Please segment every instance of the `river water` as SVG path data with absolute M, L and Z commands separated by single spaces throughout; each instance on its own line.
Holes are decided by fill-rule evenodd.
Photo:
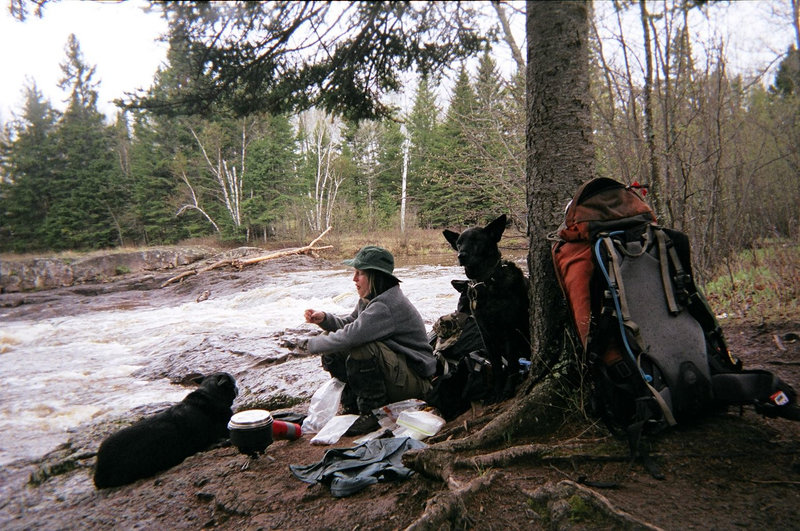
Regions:
M 304 323 L 303 310 L 313 308 L 340 314 L 350 314 L 357 300 L 350 268 L 330 268 L 270 274 L 254 283 L 217 296 L 213 290 L 207 300 L 198 303 L 193 293 L 154 303 L 141 292 L 130 292 L 95 311 L 66 311 L 60 317 L 13 317 L 0 313 L 0 465 L 42 455 L 69 438 L 69 431 L 82 424 L 113 418 L 142 405 L 180 401 L 191 389 L 171 382 L 188 373 L 225 370 L 235 375 L 240 392 L 238 403 L 264 395 L 277 394 L 307 398 L 327 377 L 316 356 L 286 356 L 285 337 L 316 332 L 317 327 Z M 401 289 L 418 308 L 429 330 L 438 317 L 454 310 L 458 297 L 449 280 L 463 277 L 463 269 L 453 266 L 420 265 L 397 269 L 395 273 L 402 280 Z

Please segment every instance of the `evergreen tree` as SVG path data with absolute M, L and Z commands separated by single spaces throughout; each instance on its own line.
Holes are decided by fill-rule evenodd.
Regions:
M 168 2 L 160 4 L 170 24 L 170 36 L 185 42 L 185 71 L 188 76 L 178 89 L 136 98 L 130 105 L 168 114 L 207 114 L 220 104 L 240 116 L 262 111 L 273 114 L 317 108 L 353 119 L 373 119 L 393 115 L 396 110 L 382 100 L 384 95 L 402 89 L 402 72 L 415 71 L 438 74 L 458 58 L 472 55 L 490 38 L 476 25 L 463 22 L 473 20 L 480 6 L 467 2 L 355 2 L 337 3 L 309 1 L 303 2 Z M 297 49 L 296 35 L 302 36 L 302 52 Z
M 486 200 L 478 214 L 480 219 L 487 220 L 492 219 L 500 213 L 506 213 L 513 220 L 525 228 L 525 166 L 524 161 L 525 137 L 524 78 L 518 74 L 511 84 L 504 80 L 488 50 L 480 58 L 475 85 L 476 107 L 472 114 L 472 120 L 465 123 L 464 137 L 470 142 L 475 169 L 475 179 L 470 187 Z
M 135 220 L 138 240 L 148 244 L 171 243 L 191 237 L 199 237 L 214 233 L 214 227 L 199 211 L 191 210 L 177 215 L 185 205 L 193 203 L 193 197 L 184 180 L 184 175 L 197 185 L 195 192 L 198 201 L 204 202 L 208 195 L 206 183 L 196 182 L 200 176 L 207 176 L 200 163 L 193 160 L 190 168 L 186 166 L 188 160 L 193 159 L 199 149 L 196 139 L 191 135 L 192 128 L 199 130 L 201 122 L 197 117 L 172 117 L 137 110 L 134 114 L 133 140 L 131 160 L 133 187 L 133 204 L 136 211 Z M 176 92 L 186 83 L 188 58 L 185 39 L 177 34 L 170 39 L 167 54 L 167 65 L 158 70 L 148 93 L 152 98 L 161 98 Z M 216 208 L 210 203 L 206 206 L 212 211 Z
M 377 179 L 378 167 L 379 137 L 379 123 L 369 120 L 363 120 L 358 122 L 346 121 L 342 130 L 343 142 L 341 157 L 348 171 L 348 178 L 344 180 L 343 193 L 354 213 L 359 226 L 374 230 L 377 226 L 376 212 L 379 186 Z
M 85 63 L 77 39 L 71 34 L 67 46 L 67 60 L 61 65 L 63 76 L 59 85 L 70 90 L 66 110 L 56 132 L 56 143 L 60 158 L 54 168 L 55 175 L 52 184 L 53 202 L 45 221 L 44 242 L 47 247 L 54 249 L 77 248 L 101 248 L 121 243 L 119 226 L 116 220 L 124 209 L 125 199 L 121 184 L 120 171 L 115 161 L 111 131 L 104 123 L 104 117 L 97 109 L 97 84 L 92 80 L 95 69 Z
M 774 83 L 770 90 L 784 96 L 795 94 L 800 95 L 800 51 L 796 50 L 794 45 L 790 45 L 784 58 L 780 63 L 778 71 L 776 75 Z
M 401 198 L 401 187 L 403 163 L 403 145 L 404 137 L 399 124 L 391 120 L 385 120 L 379 123 L 379 150 L 377 164 L 377 176 L 378 186 L 377 193 L 379 224 L 383 227 L 390 227 L 397 220 Z
M 176 127 L 175 120 L 167 120 L 137 112 L 133 119 L 133 134 L 130 158 L 132 227 L 135 241 L 147 245 L 174 243 L 191 235 L 190 222 L 176 216 L 178 208 L 178 186 L 181 181 L 174 176 L 172 169 L 172 163 L 177 149 L 176 144 L 180 137 L 175 133 Z M 204 225 L 196 231 L 202 234 L 207 229 Z
M 247 153 L 248 178 L 244 192 L 243 209 L 245 222 L 249 236 L 261 233 L 266 241 L 269 234 L 275 231 L 278 222 L 287 218 L 295 198 L 302 195 L 302 187 L 296 176 L 297 163 L 296 140 L 292 126 L 286 115 L 264 116 L 263 132 L 250 146 Z
M 362 119 L 358 124 L 347 122 L 343 130 L 344 143 L 341 156 L 341 168 L 348 172 L 343 191 L 362 228 L 366 227 L 372 229 L 390 227 L 398 212 L 400 200 L 400 183 L 402 167 L 402 154 L 401 147 L 403 139 L 398 123 L 388 121 L 380 122 Z
M 33 83 L 25 89 L 25 101 L 21 118 L 14 123 L 8 144 L 4 146 L 4 178 L 0 185 L 0 248 L 19 251 L 41 249 L 44 223 L 53 202 L 53 169 L 56 159 L 56 151 L 54 143 L 54 134 L 59 114 L 42 95 Z
M 432 155 L 430 181 L 424 192 L 423 211 L 420 217 L 426 225 L 435 227 L 476 225 L 485 221 L 483 211 L 488 203 L 483 193 L 474 187 L 478 173 L 487 171 L 476 167 L 469 134 L 475 128 L 477 101 L 466 69 L 463 65 L 456 82 L 444 122 L 438 128 Z
M 436 97 L 430 86 L 428 77 L 423 75 L 420 79 L 417 88 L 413 107 L 407 119 L 409 135 L 411 140 L 409 152 L 409 167 L 407 188 L 409 209 L 413 211 L 421 207 L 424 196 L 424 183 L 430 182 L 431 178 L 432 150 L 436 141 L 437 127 L 440 111 L 436 104 Z

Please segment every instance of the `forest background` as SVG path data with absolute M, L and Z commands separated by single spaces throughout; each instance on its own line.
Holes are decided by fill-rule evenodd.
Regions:
M 257 114 L 241 117 L 220 106 L 201 115 L 181 116 L 123 107 L 112 120 L 98 111 L 94 67 L 85 62 L 78 39 L 71 37 L 64 51 L 62 87 L 70 93 L 64 112 L 55 109 L 34 84 L 24 87 L 25 103 L 19 115 L 0 126 L 0 250 L 17 253 L 160 245 L 207 237 L 233 244 L 266 245 L 273 241 L 303 241 L 333 225 L 338 234 L 415 231 L 482 224 L 505 212 L 520 233 L 526 233 L 524 60 L 510 27 L 524 20 L 524 4 L 486 2 L 476 14 L 495 42 L 474 61 L 454 65 L 456 75 L 444 91 L 439 77 L 418 76 L 402 90 L 413 93 L 411 108 L 397 110 L 390 119 L 353 121 L 315 109 L 291 115 Z M 698 34 L 690 24 L 697 9 L 693 2 L 614 3 L 615 9 L 594 18 L 592 30 L 591 85 L 597 175 L 650 185 L 650 198 L 661 222 L 689 233 L 698 272 L 766 239 L 798 240 L 800 212 L 800 33 L 796 0 L 772 3 L 796 35 L 796 42 L 759 72 L 736 72 L 728 65 L 726 40 L 719 35 Z M 149 96 L 180 90 L 189 53 L 173 32 L 166 65 L 155 75 Z M 510 50 L 516 73 L 505 75 L 497 63 Z M 639 26 L 622 23 L 632 12 L 641 16 Z M 723 8 L 713 1 L 700 7 L 705 12 Z

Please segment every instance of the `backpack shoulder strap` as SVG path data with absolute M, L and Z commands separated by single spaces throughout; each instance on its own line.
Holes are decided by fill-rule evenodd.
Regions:
M 681 310 L 677 303 L 670 276 L 669 266 L 670 260 L 676 272 L 676 278 L 682 277 L 684 272 L 676 251 L 670 241 L 668 242 L 668 236 L 658 227 L 652 229 L 655 234 L 658 247 L 661 278 L 669 311 L 671 315 L 677 315 Z
M 609 293 L 614 304 L 613 312 L 616 316 L 619 328 L 619 335 L 622 341 L 625 352 L 638 370 L 641 381 L 649 394 L 657 404 L 663 415 L 664 420 L 670 427 L 677 424 L 671 409 L 658 391 L 651 384 L 648 376 L 641 368 L 642 340 L 639 327 L 631 317 L 625 294 L 625 288 L 621 273 L 620 254 L 636 257 L 647 251 L 647 243 L 651 237 L 651 230 L 649 226 L 644 236 L 645 244 L 639 248 L 638 241 L 634 250 L 627 249 L 624 245 L 616 245 L 613 237 L 614 233 L 600 235 L 595 245 L 595 258 L 608 285 Z M 672 293 L 672 289 L 667 266 L 662 266 L 662 278 L 664 267 L 667 269 L 665 292 Z M 600 250 L 602 245 L 608 261 L 606 265 Z M 631 346 L 630 339 L 636 343 L 635 347 Z M 666 245 L 659 245 L 666 250 Z M 657 236 L 661 231 L 656 231 Z

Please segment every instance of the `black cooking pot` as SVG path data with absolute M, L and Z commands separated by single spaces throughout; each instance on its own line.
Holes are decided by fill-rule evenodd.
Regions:
M 272 431 L 273 418 L 268 410 L 254 409 L 239 412 L 233 415 L 228 424 L 231 442 L 238 448 L 241 453 L 254 457 L 263 452 L 273 442 Z

